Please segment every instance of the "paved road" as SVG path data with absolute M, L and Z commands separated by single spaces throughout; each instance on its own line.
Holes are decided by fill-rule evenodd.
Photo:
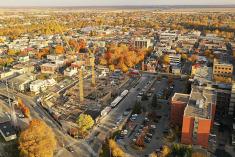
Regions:
M 68 135 L 63 132 L 58 126 L 52 117 L 43 109 L 38 105 L 36 103 L 32 97 L 25 95 L 21 93 L 16 92 L 10 89 L 9 90 L 9 97 L 12 98 L 13 98 L 13 93 L 15 97 L 20 97 L 24 102 L 30 109 L 31 113 L 31 117 L 34 119 L 41 119 L 47 123 L 53 130 L 57 138 L 58 136 L 59 142 L 59 143 L 63 143 L 65 147 L 66 146 L 71 145 L 71 143 L 75 145 L 75 144 L 79 144 L 83 142 L 82 141 L 78 141 L 74 139 Z M 7 93 L 5 88 L 4 87 L 0 89 L 0 94 L 3 95 L 8 96 L 8 93 Z M 76 148 L 76 151 L 80 153 L 84 153 L 86 152 L 82 149 Z M 58 154 L 62 153 L 60 152 L 66 150 L 63 148 L 58 148 Z M 60 156 L 58 155 L 54 155 L 58 157 Z

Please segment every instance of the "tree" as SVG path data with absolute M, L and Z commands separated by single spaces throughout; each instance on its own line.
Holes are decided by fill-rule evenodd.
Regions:
M 81 133 L 82 134 L 86 133 L 94 124 L 94 121 L 90 115 L 84 114 L 80 114 L 80 115 L 77 120 L 76 122 L 78 126 L 78 128 Z
M 165 55 L 163 58 L 163 62 L 166 64 L 170 64 L 170 60 L 169 55 Z
M 178 156 L 191 157 L 192 155 L 192 148 L 190 146 L 186 146 L 181 144 L 174 144 L 172 147 L 171 155 L 172 154 L 174 156 Z
M 60 54 L 64 53 L 64 47 L 60 45 L 57 45 L 55 48 L 55 50 L 56 54 Z
M 28 107 L 24 106 L 22 109 L 22 112 L 26 118 L 30 118 L 30 111 Z
M 154 152 L 150 154 L 150 157 L 158 157 L 157 153 L 155 152 Z
M 17 54 L 17 52 L 13 49 L 9 49 L 7 53 L 9 56 L 13 56 Z
M 181 53 L 181 58 L 186 60 L 188 58 L 187 54 L 183 53 L 182 55 Z
M 109 69 L 110 71 L 114 71 L 115 69 L 114 65 L 112 63 L 110 66 L 109 64 Z
M 43 121 L 39 120 L 32 120 L 29 125 L 29 126 L 25 131 L 21 132 L 19 139 L 19 144 L 20 156 L 23 157 L 53 157 L 53 153 L 56 147 L 56 140 L 51 128 L 48 127 Z
M 133 113 L 136 114 L 140 114 L 141 112 L 142 106 L 141 108 L 141 103 L 137 102 L 136 103 L 133 108 Z
M 155 93 L 152 99 L 152 105 L 151 103 L 152 107 L 157 107 L 157 97 Z
M 207 155 L 203 153 L 199 152 L 193 152 L 192 155 L 192 157 L 207 157 Z
M 162 157 L 168 157 L 170 155 L 171 151 L 169 147 L 170 146 L 164 145 L 162 151 Z
M 121 149 L 113 139 L 110 139 L 109 142 L 109 146 L 111 150 L 113 157 L 124 157 L 125 155 L 124 151 Z

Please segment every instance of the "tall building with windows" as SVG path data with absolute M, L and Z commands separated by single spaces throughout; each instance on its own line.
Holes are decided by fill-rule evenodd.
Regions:
M 216 105 L 216 95 L 213 90 L 210 90 L 206 88 L 199 86 L 194 86 L 190 94 L 185 94 L 175 93 L 175 94 L 172 99 L 171 104 L 171 123 L 175 125 L 182 125 L 182 128 L 181 143 L 186 144 L 192 144 L 199 145 L 205 148 L 209 147 L 208 146 L 208 142 L 211 128 L 212 128 L 215 113 Z

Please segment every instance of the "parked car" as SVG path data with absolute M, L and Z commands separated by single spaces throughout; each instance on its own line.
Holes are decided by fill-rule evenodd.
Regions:
M 156 129 L 156 125 L 150 125 L 151 128 Z

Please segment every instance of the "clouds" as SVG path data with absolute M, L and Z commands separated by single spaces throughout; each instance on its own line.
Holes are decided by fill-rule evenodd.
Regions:
M 0 0 L 0 6 L 77 6 L 102 5 L 100 6 L 107 5 L 211 5 L 230 4 L 235 4 L 234 0 Z

